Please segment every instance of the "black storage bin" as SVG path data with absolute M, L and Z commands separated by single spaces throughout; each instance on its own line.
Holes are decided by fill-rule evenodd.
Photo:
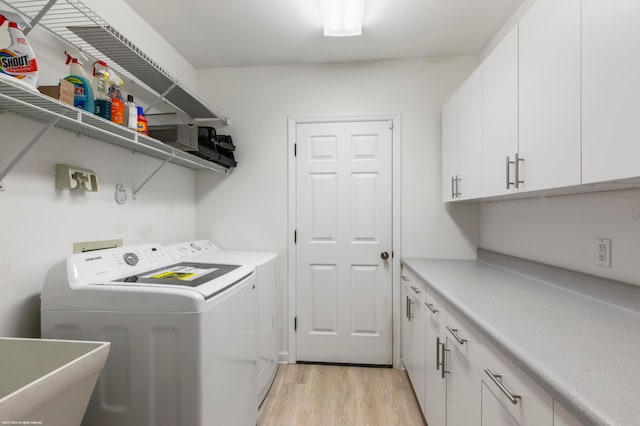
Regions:
M 211 127 L 198 127 L 198 151 L 194 152 L 195 155 L 226 167 L 236 167 L 237 163 L 235 160 L 233 152 L 235 149 L 231 136 L 225 135 L 217 135 L 215 128 Z

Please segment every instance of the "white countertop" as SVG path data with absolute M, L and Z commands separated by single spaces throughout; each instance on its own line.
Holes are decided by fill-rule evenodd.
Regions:
M 479 330 L 576 417 L 587 425 L 640 425 L 640 309 L 630 309 L 593 297 L 593 293 L 583 292 L 578 286 L 572 289 L 551 284 L 483 261 L 467 260 L 439 260 L 416 258 L 403 258 L 402 263 L 423 279 L 452 306 L 478 326 Z M 615 284 L 606 290 L 615 293 Z M 627 286 L 622 292 L 630 292 Z

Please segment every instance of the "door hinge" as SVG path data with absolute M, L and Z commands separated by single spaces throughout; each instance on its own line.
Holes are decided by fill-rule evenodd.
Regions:
M 297 244 L 297 230 L 294 230 L 294 244 Z
M 297 331 L 297 317 L 294 317 L 294 331 Z
M 294 143 L 294 157 L 297 157 L 297 143 Z

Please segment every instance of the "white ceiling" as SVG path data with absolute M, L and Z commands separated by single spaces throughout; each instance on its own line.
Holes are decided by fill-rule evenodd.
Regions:
M 130 5 L 197 68 L 306 63 L 320 63 L 413 57 L 478 54 L 516 9 L 522 4 L 523 0 L 366 0 L 363 36 L 342 38 L 323 37 L 318 0 L 162 0 L 125 0 Z

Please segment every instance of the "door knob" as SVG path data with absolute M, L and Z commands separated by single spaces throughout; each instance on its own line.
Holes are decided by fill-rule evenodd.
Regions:
M 386 252 L 382 252 L 380 256 L 383 260 L 387 260 L 389 257 L 389 253 L 385 251 Z

